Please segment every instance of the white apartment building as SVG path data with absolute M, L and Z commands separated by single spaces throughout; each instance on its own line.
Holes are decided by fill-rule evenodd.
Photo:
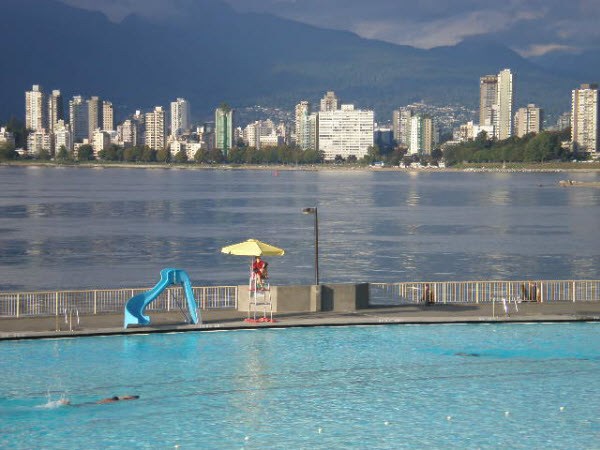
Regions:
M 357 159 L 363 158 L 367 154 L 369 147 L 374 146 L 374 111 L 354 109 L 354 105 L 341 105 L 341 109 L 332 111 L 323 111 L 318 114 L 316 118 L 317 124 L 317 141 L 318 149 L 324 153 L 325 160 L 334 160 L 337 155 L 347 158 L 354 155 Z
M 188 131 L 190 127 L 190 106 L 188 101 L 182 98 L 178 98 L 175 102 L 171 102 L 171 135 L 176 137 Z
M 73 142 L 81 142 L 85 139 L 88 139 L 89 133 L 88 120 L 89 122 L 88 105 L 82 96 L 74 96 L 72 100 L 69 103 L 70 123 Z
M 580 88 L 572 91 L 571 133 L 571 140 L 573 145 L 574 151 L 595 154 L 599 153 L 600 130 L 598 126 L 599 106 L 598 98 L 600 92 L 597 84 L 582 84 Z
M 96 128 L 93 133 L 91 143 L 93 149 L 94 157 L 98 157 L 98 153 L 110 145 L 111 141 L 110 133 L 105 131 L 100 128 Z
M 60 90 L 53 90 L 51 95 L 48 98 L 48 129 L 53 132 L 58 121 L 64 119 L 63 99 Z
M 73 140 L 70 125 L 66 124 L 64 120 L 59 120 L 55 125 L 54 129 L 55 149 L 57 153 L 63 145 L 69 152 L 73 151 Z
M 261 146 L 262 138 L 276 133 L 275 124 L 270 120 L 266 120 L 264 121 L 256 121 L 246 126 L 243 131 L 243 140 L 249 147 L 253 147 L 260 150 Z
M 25 104 L 26 120 L 25 125 L 27 129 L 36 131 L 47 127 L 47 123 L 48 125 L 46 106 L 47 108 L 46 97 L 40 85 L 33 85 L 32 90 L 30 91 L 26 91 L 25 98 Z
M 121 125 L 117 126 L 117 141 L 119 145 L 125 148 L 133 147 L 137 145 L 137 126 L 135 122 L 130 119 L 124 121 Z
M 165 110 L 160 106 L 156 106 L 154 111 L 145 115 L 145 124 L 146 128 L 145 137 L 145 145 L 155 150 L 161 150 L 165 148 L 166 144 Z
M 438 135 L 435 122 L 431 117 L 421 114 L 417 114 L 411 117 L 409 140 L 409 150 L 408 154 L 413 155 L 431 155 L 432 152 L 438 140 Z
M 5 127 L 1 127 L 0 130 L 0 145 L 8 144 L 9 146 L 14 147 L 15 145 L 15 139 L 13 133 L 8 131 Z
M 513 77 L 510 69 L 503 69 L 498 75 L 497 100 L 496 99 L 497 113 L 495 117 L 495 124 L 496 138 L 501 140 L 510 138 L 513 134 L 512 126 L 513 120 L 512 121 L 513 95 Z
M 102 106 L 102 129 L 106 131 L 115 131 L 114 124 L 114 110 L 112 102 L 108 101 L 103 101 Z
M 538 133 L 542 130 L 543 122 L 543 111 L 534 104 L 528 104 L 527 107 L 519 108 L 515 114 L 515 135 L 518 137 L 522 137 L 530 133 Z
M 53 135 L 47 129 L 43 128 L 32 132 L 28 135 L 27 142 L 27 151 L 29 155 L 34 155 L 40 151 L 43 150 L 47 151 L 49 155 L 54 155 L 54 142 Z

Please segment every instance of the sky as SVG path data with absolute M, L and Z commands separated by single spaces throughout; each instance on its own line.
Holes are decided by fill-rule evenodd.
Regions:
M 470 37 L 484 35 L 505 45 L 525 56 L 538 56 L 553 50 L 562 50 L 576 53 L 590 49 L 600 49 L 600 0 L 355 0 L 222 0 L 241 12 L 267 13 L 322 27 L 350 31 L 363 37 L 422 48 L 428 48 L 456 44 Z M 61 0 L 71 5 L 104 12 L 112 21 L 118 21 L 131 12 L 155 18 L 171 17 L 174 10 L 186 8 L 191 3 L 199 3 L 219 0 Z

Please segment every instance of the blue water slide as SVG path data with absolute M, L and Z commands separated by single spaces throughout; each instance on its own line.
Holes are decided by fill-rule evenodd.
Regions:
M 153 301 L 169 286 L 175 284 L 182 284 L 190 313 L 191 321 L 194 325 L 198 323 L 198 317 L 196 311 L 196 304 L 192 288 L 192 284 L 186 271 L 181 269 L 169 268 L 161 270 L 161 280 L 150 290 L 135 296 L 128 300 L 124 309 L 124 329 L 131 325 L 146 325 L 150 324 L 150 318 L 144 314 L 145 308 Z

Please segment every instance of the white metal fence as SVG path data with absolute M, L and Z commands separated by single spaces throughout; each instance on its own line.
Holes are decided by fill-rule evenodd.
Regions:
M 37 317 L 62 315 L 67 311 L 76 311 L 80 314 L 122 313 L 126 302 L 134 296 L 148 290 L 147 289 L 116 289 L 72 291 L 0 293 L 0 317 Z M 193 291 L 198 309 L 204 310 L 237 308 L 237 286 L 217 286 L 215 287 L 194 287 Z M 148 305 L 147 311 L 172 311 L 187 307 L 183 288 L 179 287 L 168 288 L 154 301 Z
M 388 305 L 432 302 L 430 303 L 485 303 L 504 298 L 517 299 L 521 301 L 544 302 L 600 302 L 600 280 L 564 280 L 560 281 L 546 280 L 534 281 L 488 281 L 434 282 L 376 283 L 370 283 L 370 304 Z

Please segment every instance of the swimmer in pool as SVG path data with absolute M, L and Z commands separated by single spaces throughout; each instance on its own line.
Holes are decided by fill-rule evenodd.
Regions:
M 75 406 L 89 405 L 96 404 L 111 403 L 119 401 L 132 400 L 139 399 L 139 395 L 129 395 L 125 396 L 115 396 L 97 401 L 93 402 L 88 402 L 73 404 L 68 400 L 61 400 L 58 402 L 62 405 Z

